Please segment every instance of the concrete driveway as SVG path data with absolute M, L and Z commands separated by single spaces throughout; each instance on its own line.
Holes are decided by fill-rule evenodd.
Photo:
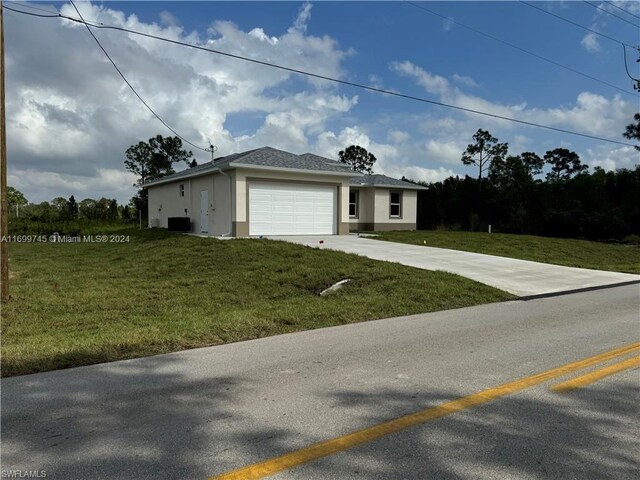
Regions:
M 355 235 L 340 235 L 338 236 L 290 236 L 268 237 L 274 240 L 281 240 L 312 247 L 336 250 L 356 254 L 377 260 L 388 261 L 423 269 L 444 271 L 460 275 L 500 289 L 521 297 L 533 296 L 634 282 L 640 282 L 640 275 L 567 267 L 469 252 L 382 241 Z

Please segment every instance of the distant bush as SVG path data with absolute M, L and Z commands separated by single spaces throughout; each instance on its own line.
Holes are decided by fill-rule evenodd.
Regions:
M 9 235 L 44 235 L 49 236 L 55 233 L 72 236 L 83 235 L 88 235 L 107 234 L 111 232 L 120 230 L 128 226 L 134 226 L 133 223 L 119 220 L 109 221 L 81 219 L 65 221 L 64 220 L 40 221 L 27 218 L 9 218 L 8 227 Z
M 634 234 L 626 236 L 623 240 L 623 243 L 631 244 L 636 245 L 640 245 L 640 235 L 637 235 Z

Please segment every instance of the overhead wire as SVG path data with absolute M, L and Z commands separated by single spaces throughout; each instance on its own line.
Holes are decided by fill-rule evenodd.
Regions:
M 474 32 L 527 54 L 549 63 L 594 81 L 610 87 L 637 98 L 637 94 L 618 86 L 558 62 L 521 47 L 493 35 L 453 19 L 413 1 L 405 0 L 405 3 L 432 14 L 445 20 Z
M 637 24 L 611 12 L 610 11 L 595 4 L 591 2 L 584 0 L 586 1 L 582 2 L 596 9 L 606 13 L 611 16 L 612 16 L 637 28 L 640 28 L 640 25 Z
M 34 10 L 57 15 L 58 12 L 56 12 L 38 7 L 32 5 L 25 2 L 18 2 L 9 0 L 5 0 L 1 3 L 5 4 L 8 3 L 16 5 L 18 5 L 22 8 L 26 8 Z
M 73 1 L 74 0 L 70 0 L 72 5 L 85 26 L 99 47 L 128 86 L 135 95 L 148 110 L 168 129 L 183 141 L 195 148 L 207 152 L 207 149 L 201 147 L 182 136 L 155 112 L 149 105 L 140 95 L 128 80 L 92 31 L 88 23 L 84 19 Z
M 622 48 L 623 46 L 624 63 L 626 72 L 630 79 L 634 80 L 636 82 L 640 82 L 640 79 L 636 78 L 633 77 L 630 73 L 628 68 L 627 61 L 626 46 L 623 45 Z
M 383 94 L 390 96 L 397 97 L 483 116 L 572 135 L 599 141 L 627 146 L 634 146 L 634 144 L 569 130 L 519 119 L 509 117 L 428 99 L 425 98 L 348 81 L 277 64 L 243 56 L 167 38 L 122 27 L 94 23 L 85 21 L 82 17 L 80 19 L 64 15 L 46 15 L 46 17 L 57 17 L 84 24 L 97 29 L 109 29 L 128 33 L 169 43 L 212 53 L 222 56 L 297 74 Z M 4 8 L 23 14 L 43 17 L 43 15 L 23 11 L 9 7 Z
M 32 16 L 44 18 L 59 18 L 63 17 L 60 13 L 56 13 L 56 14 L 53 13 L 45 15 L 46 14 L 41 14 L 30 12 L 23 11 L 21 10 L 15 9 L 6 5 L 3 5 L 3 9 L 22 14 Z M 41 10 L 43 9 L 39 9 L 37 10 Z M 5 3 L 4 1 L 3 4 Z
M 554 17 L 568 23 L 580 28 L 584 30 L 610 40 L 617 43 L 622 44 L 631 48 L 634 48 L 634 46 L 612 37 L 606 34 L 602 33 L 566 18 L 555 13 L 522 0 L 518 3 L 520 3 Z
M 612 2 L 607 0 L 603 0 L 604 2 L 605 3 L 609 5 L 638 19 L 640 19 L 640 16 L 633 13 L 621 7 L 616 5 Z

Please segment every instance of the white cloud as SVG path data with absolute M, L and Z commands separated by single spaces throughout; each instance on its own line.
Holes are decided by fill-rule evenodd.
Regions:
M 396 130 L 391 130 L 393 131 L 389 131 L 387 137 L 390 142 L 398 144 L 399 143 L 403 143 L 410 139 L 410 134 L 404 131 Z
M 410 62 L 392 62 L 391 69 L 401 75 L 413 78 L 415 82 L 429 93 L 436 95 L 440 101 L 448 104 L 510 118 L 583 132 L 593 135 L 613 138 L 618 137 L 637 109 L 637 104 L 623 100 L 621 95 L 617 94 L 610 98 L 589 92 L 581 92 L 573 105 L 565 105 L 544 109 L 530 107 L 525 103 L 505 105 L 477 96 L 468 94 L 453 86 L 443 77 L 433 74 Z M 483 116 L 482 123 L 486 125 L 512 129 L 519 127 L 513 122 Z M 473 119 L 477 125 L 478 114 L 464 113 L 465 117 Z
M 45 21 L 21 17 L 19 22 L 4 22 L 7 48 L 7 110 L 10 168 L 13 184 L 31 171 L 60 189 L 74 188 L 88 197 L 110 189 L 120 202 L 126 200 L 135 192 L 130 179 L 118 187 L 115 177 L 105 181 L 105 171 L 124 171 L 124 152 L 131 145 L 156 134 L 171 135 L 130 92 L 83 27 L 73 22 Z M 142 37 L 104 30 L 98 33 L 101 42 L 143 98 L 179 133 L 196 144 L 206 146 L 210 137 L 218 147 L 219 156 L 255 146 L 270 145 L 281 148 L 302 149 L 308 147 L 306 138 L 323 132 L 327 121 L 351 110 L 359 97 L 336 94 L 332 85 L 320 80 L 304 80 L 291 85 L 290 73 Z M 305 34 L 312 4 L 303 4 L 291 28 L 281 33 L 266 32 L 260 25 L 246 31 L 228 21 L 212 17 L 207 32 L 185 31 L 175 13 L 165 11 L 160 16 L 160 23 L 146 23 L 107 5 L 79 2 L 78 7 L 85 18 L 130 29 L 307 70 L 321 71 L 332 77 L 343 78 L 343 61 L 350 53 L 328 36 L 318 37 Z M 263 117 L 263 122 L 247 134 L 236 137 L 227 129 L 228 115 L 249 115 Z M 49 187 L 45 188 L 31 178 L 20 181 L 28 198 L 38 201 L 49 199 Z M 78 16 L 70 4 L 60 7 L 63 14 Z M 208 154 L 192 149 L 200 162 L 208 160 Z
M 640 152 L 632 147 L 625 146 L 617 147 L 600 146 L 594 149 L 589 149 L 582 157 L 583 162 L 593 167 L 600 167 L 606 170 L 616 170 L 622 168 L 633 169 L 640 164 Z
M 7 182 L 24 193 L 29 201 L 38 202 L 51 199 L 60 196 L 67 198 L 73 195 L 79 201 L 85 198 L 119 198 L 121 202 L 127 202 L 131 194 L 132 186 L 136 181 L 136 176 L 123 170 L 103 168 L 98 168 L 94 175 L 86 176 L 66 174 L 39 170 L 14 168 L 7 174 Z M 40 194 L 37 196 L 32 195 L 36 190 Z
M 592 32 L 590 32 L 583 37 L 581 41 L 581 45 L 589 52 L 597 52 L 601 49 L 600 45 L 599 40 L 596 34 Z
M 474 79 L 468 76 L 460 75 L 456 73 L 454 73 L 452 77 L 453 80 L 457 83 L 463 86 L 470 87 L 476 87 L 478 86 Z
M 210 137 L 221 155 L 267 145 L 299 153 L 313 151 L 336 159 L 338 150 L 357 143 L 377 155 L 376 172 L 434 182 L 463 170 L 459 158 L 477 127 L 489 128 L 502 141 L 511 140 L 512 153 L 536 148 L 534 138 L 523 137 L 515 124 L 448 110 L 431 109 L 426 113 L 399 113 L 360 119 L 353 112 L 359 100 L 349 89 L 345 94 L 331 83 L 295 76 L 283 71 L 118 32 L 99 31 L 100 40 L 144 99 L 183 136 L 204 147 Z M 124 152 L 128 146 L 156 134 L 171 135 L 134 97 L 81 25 L 72 22 L 46 21 L 20 17 L 20 22 L 6 21 L 7 61 L 7 87 L 9 170 L 10 183 L 23 190 L 29 199 L 37 201 L 75 194 L 77 198 L 106 196 L 126 200 L 134 193 L 133 180 L 123 169 Z M 292 25 L 280 32 L 269 31 L 262 25 L 253 25 L 245 30 L 223 18 L 209 18 L 207 31 L 186 31 L 174 13 L 163 11 L 159 23 L 146 23 L 107 5 L 79 2 L 78 7 L 86 18 L 300 69 L 321 72 L 335 78 L 352 78 L 353 72 L 345 72 L 345 60 L 354 52 L 330 37 L 307 35 L 312 6 L 306 2 L 296 13 L 292 6 Z M 472 78 L 457 73 L 448 78 L 406 61 L 391 63 L 391 71 L 411 79 L 439 101 L 617 139 L 638 107 L 618 96 L 608 97 L 583 91 L 572 103 L 541 109 L 522 104 L 505 104 L 464 91 L 476 85 Z M 634 163 L 633 151 L 611 149 L 583 155 L 592 164 L 624 166 Z M 60 8 L 64 14 L 77 15 L 67 3 Z M 382 85 L 383 79 L 378 75 L 369 77 L 371 84 Z M 199 162 L 209 160 L 208 154 L 194 151 Z M 548 148 L 555 148 L 561 142 L 550 136 Z M 241 126 L 233 124 L 240 117 Z
M 375 142 L 368 134 L 356 126 L 346 128 L 337 134 L 330 131 L 324 132 L 318 136 L 312 151 L 330 158 L 337 158 L 337 152 L 352 144 L 359 145 L 375 155 L 377 160 L 373 167 L 374 173 L 382 174 L 397 178 L 405 177 L 417 181 L 434 182 L 443 180 L 457 173 L 446 167 L 428 168 L 421 165 L 432 163 L 435 159 L 421 146 L 416 144 L 394 145 Z
M 435 161 L 455 165 L 459 165 L 461 162 L 461 158 L 462 154 L 466 148 L 466 145 L 453 141 L 442 141 L 431 139 L 426 143 L 426 153 L 429 159 Z
M 513 137 L 513 139 L 509 146 L 510 146 L 512 153 L 520 153 L 526 151 L 531 148 L 532 142 L 531 138 L 520 134 L 518 134 Z
M 614 138 L 619 137 L 637 109 L 637 105 L 625 101 L 618 93 L 610 99 L 600 95 L 588 92 L 581 92 L 577 98 L 575 104 L 547 109 L 530 109 L 524 112 L 524 119 L 553 126 L 569 127 L 575 130 L 595 135 Z
M 437 95 L 447 95 L 450 91 L 450 83 L 443 77 L 432 74 L 408 61 L 402 62 L 392 62 L 390 66 L 391 70 L 402 75 L 411 77 L 415 79 L 417 84 L 423 87 L 429 93 Z
M 402 175 L 406 177 L 405 178 L 416 181 L 421 181 L 431 183 L 442 181 L 457 174 L 452 170 L 441 167 L 436 169 L 432 169 L 415 166 L 411 166 L 403 169 Z
M 454 24 L 452 19 L 448 18 L 446 19 L 444 19 L 442 25 L 442 30 L 446 32 L 450 31 L 453 27 Z
M 166 11 L 161 11 L 159 15 L 160 17 L 161 24 L 165 26 L 179 26 L 180 24 L 179 19 L 176 17 L 170 12 L 165 10 Z
M 303 33 L 307 31 L 307 24 L 310 19 L 311 15 L 312 4 L 309 2 L 305 2 L 301 7 L 292 27 L 291 27 L 290 31 L 295 31 Z

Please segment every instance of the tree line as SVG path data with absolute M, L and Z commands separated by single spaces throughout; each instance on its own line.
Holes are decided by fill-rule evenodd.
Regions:
M 134 209 L 129 205 L 119 205 L 116 199 L 103 198 L 97 199 L 87 198 L 77 202 L 73 194 L 69 198 L 57 197 L 51 200 L 38 203 L 30 203 L 22 193 L 13 187 L 8 187 L 7 192 L 10 219 L 22 219 L 34 222 L 44 223 L 61 222 L 79 220 L 101 220 L 105 221 L 124 220 L 131 220 L 136 218 Z
M 640 164 L 634 168 L 608 171 L 596 166 L 592 172 L 582 163 L 578 154 L 565 148 L 554 148 L 541 156 L 534 152 L 523 152 L 518 155 L 508 155 L 508 143 L 501 143 L 486 130 L 479 129 L 461 157 L 462 164 L 478 167 L 478 177 L 451 177 L 435 183 L 416 182 L 427 187 L 426 191 L 419 191 L 417 229 L 455 229 L 485 232 L 490 224 L 493 231 L 561 237 L 583 238 L 595 240 L 622 239 L 631 235 L 640 235 Z M 630 139 L 640 139 L 640 114 L 635 114 L 633 123 L 629 125 L 623 135 Z

